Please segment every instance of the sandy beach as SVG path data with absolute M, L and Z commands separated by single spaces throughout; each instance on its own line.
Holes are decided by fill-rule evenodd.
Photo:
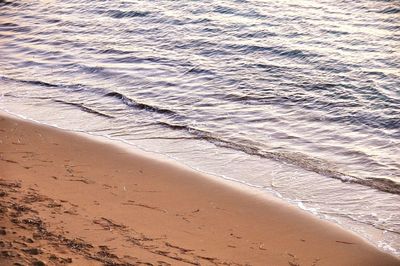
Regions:
M 394 257 L 380 251 L 357 236 L 334 225 L 272 198 L 267 199 L 235 185 L 228 185 L 169 161 L 130 151 L 123 148 L 80 135 L 25 121 L 1 114 L 0 125 L 0 265 L 238 265 L 399 265 L 400 261 Z

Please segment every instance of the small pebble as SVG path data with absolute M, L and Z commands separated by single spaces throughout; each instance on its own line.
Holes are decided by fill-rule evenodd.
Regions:
M 32 238 L 27 238 L 25 241 L 28 243 L 34 243 L 34 240 L 30 239 Z
M 23 251 L 32 255 L 37 255 L 41 253 L 42 253 L 40 249 L 36 248 L 32 248 L 30 249 L 23 249 Z
M 35 266 L 46 266 L 46 264 L 42 261 L 35 261 L 35 263 L 34 261 L 32 265 Z

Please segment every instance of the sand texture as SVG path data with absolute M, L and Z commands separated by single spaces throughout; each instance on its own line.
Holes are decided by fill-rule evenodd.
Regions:
M 249 191 L 225 184 L 176 164 L 139 153 L 133 153 L 120 147 L 79 135 L 24 121 L 2 114 L 0 121 L 0 265 L 292 265 L 400 265 L 397 259 L 378 250 L 355 235 L 274 199 L 265 199 Z

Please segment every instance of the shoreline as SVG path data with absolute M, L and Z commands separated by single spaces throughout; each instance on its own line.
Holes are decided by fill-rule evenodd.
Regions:
M 320 220 L 312 215 L 273 198 L 267 200 L 256 195 L 198 173 L 165 160 L 127 151 L 115 145 L 13 117 L 0 113 L 1 158 L 0 165 L 1 212 L 0 217 L 4 233 L 1 249 L 0 262 L 24 263 L 38 261 L 51 265 L 68 264 L 100 265 L 110 263 L 133 265 L 148 263 L 159 265 L 202 265 L 230 263 L 260 265 L 398 265 L 400 260 L 379 250 L 359 237 L 329 222 Z

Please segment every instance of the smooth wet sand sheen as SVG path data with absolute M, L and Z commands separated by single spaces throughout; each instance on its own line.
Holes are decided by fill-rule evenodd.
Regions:
M 16 262 L 24 264 L 36 261 L 42 261 L 49 265 L 69 264 L 76 265 L 139 265 L 147 263 L 154 265 L 334 265 L 400 265 L 400 260 L 378 250 L 355 235 L 274 199 L 265 200 L 235 186 L 230 186 L 183 167 L 138 153 L 133 153 L 121 148 L 71 133 L 13 118 L 3 114 L 0 118 L 0 242 L 0 265 L 12 265 Z

